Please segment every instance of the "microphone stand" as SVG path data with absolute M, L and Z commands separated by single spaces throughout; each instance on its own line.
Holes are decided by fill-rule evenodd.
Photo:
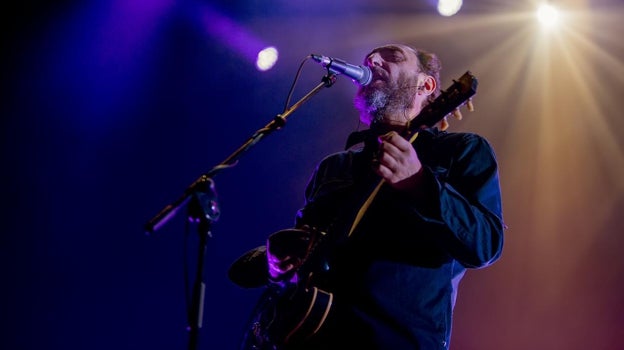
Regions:
M 296 110 L 324 87 L 330 87 L 336 82 L 336 75 L 328 71 L 328 74 L 322 78 L 322 82 L 315 87 L 307 94 L 281 114 L 279 114 L 265 126 L 259 129 L 242 145 L 223 161 L 201 176 L 188 186 L 181 196 L 166 206 L 144 225 L 146 234 L 151 234 L 167 223 L 181 208 L 187 204 L 188 216 L 189 221 L 196 223 L 199 236 L 199 247 L 196 273 L 192 295 L 192 303 L 188 310 L 188 327 L 189 335 L 188 350 L 194 350 L 198 349 L 199 332 L 202 326 L 205 290 L 204 274 L 205 256 L 208 238 L 212 236 L 210 231 L 212 223 L 218 220 L 220 212 L 213 179 L 221 170 L 235 166 L 241 155 L 266 136 L 285 125 L 288 117 Z

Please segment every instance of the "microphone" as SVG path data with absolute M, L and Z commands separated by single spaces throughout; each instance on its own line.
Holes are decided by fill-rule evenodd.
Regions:
M 312 54 L 311 56 L 313 59 L 331 72 L 337 74 L 343 74 L 352 79 L 354 83 L 364 86 L 368 85 L 372 80 L 372 72 L 370 68 L 362 65 L 357 66 L 346 62 L 342 60 L 320 55 Z

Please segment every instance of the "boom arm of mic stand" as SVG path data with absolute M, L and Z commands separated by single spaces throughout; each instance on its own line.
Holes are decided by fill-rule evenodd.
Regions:
M 207 240 L 210 235 L 210 224 L 217 219 L 219 212 L 214 185 L 212 178 L 218 174 L 221 170 L 234 166 L 242 154 L 258 142 L 265 136 L 284 126 L 288 117 L 306 101 L 318 92 L 324 87 L 330 87 L 335 81 L 335 74 L 329 74 L 323 78 L 322 82 L 318 85 L 291 107 L 286 109 L 282 114 L 277 116 L 264 127 L 255 132 L 247 141 L 221 163 L 200 177 L 187 187 L 182 196 L 177 199 L 163 209 L 145 225 L 146 233 L 150 234 L 161 227 L 174 216 L 180 208 L 188 203 L 189 211 L 189 218 L 197 222 L 200 239 L 196 277 L 193 289 L 192 304 L 188 311 L 189 331 L 189 337 L 188 350 L 198 350 L 199 332 L 202 327 L 204 291 L 205 287 L 203 269 Z
M 222 162 L 201 176 L 185 189 L 184 193 L 174 201 L 166 206 L 157 214 L 146 223 L 144 227 L 146 234 L 151 234 L 159 229 L 175 216 L 179 209 L 185 205 L 200 186 L 211 180 L 215 176 L 223 169 L 234 166 L 243 153 L 250 149 L 254 145 L 259 142 L 262 138 L 279 129 L 285 125 L 288 117 L 303 104 L 323 88 L 332 86 L 336 80 L 336 75 L 331 73 L 323 77 L 322 82 L 315 87 L 307 94 L 281 114 L 278 115 L 264 127 L 258 130 L 242 145 Z

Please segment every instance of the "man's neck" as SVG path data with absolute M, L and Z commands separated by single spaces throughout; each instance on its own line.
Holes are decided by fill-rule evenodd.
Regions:
M 400 133 L 406 129 L 407 125 L 407 123 L 400 124 L 395 122 L 391 123 L 385 122 L 375 122 L 370 124 L 370 130 L 375 132 L 375 133 L 380 135 L 392 131 L 396 131 Z

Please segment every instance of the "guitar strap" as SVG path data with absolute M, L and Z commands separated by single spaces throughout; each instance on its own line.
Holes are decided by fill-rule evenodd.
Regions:
M 361 207 L 358 212 L 352 224 L 347 237 L 350 237 L 357 227 L 363 217 L 376 197 L 379 192 L 381 188 L 385 183 L 385 179 L 381 179 Z M 410 144 L 414 142 L 418 136 L 418 134 L 416 131 L 409 140 Z

